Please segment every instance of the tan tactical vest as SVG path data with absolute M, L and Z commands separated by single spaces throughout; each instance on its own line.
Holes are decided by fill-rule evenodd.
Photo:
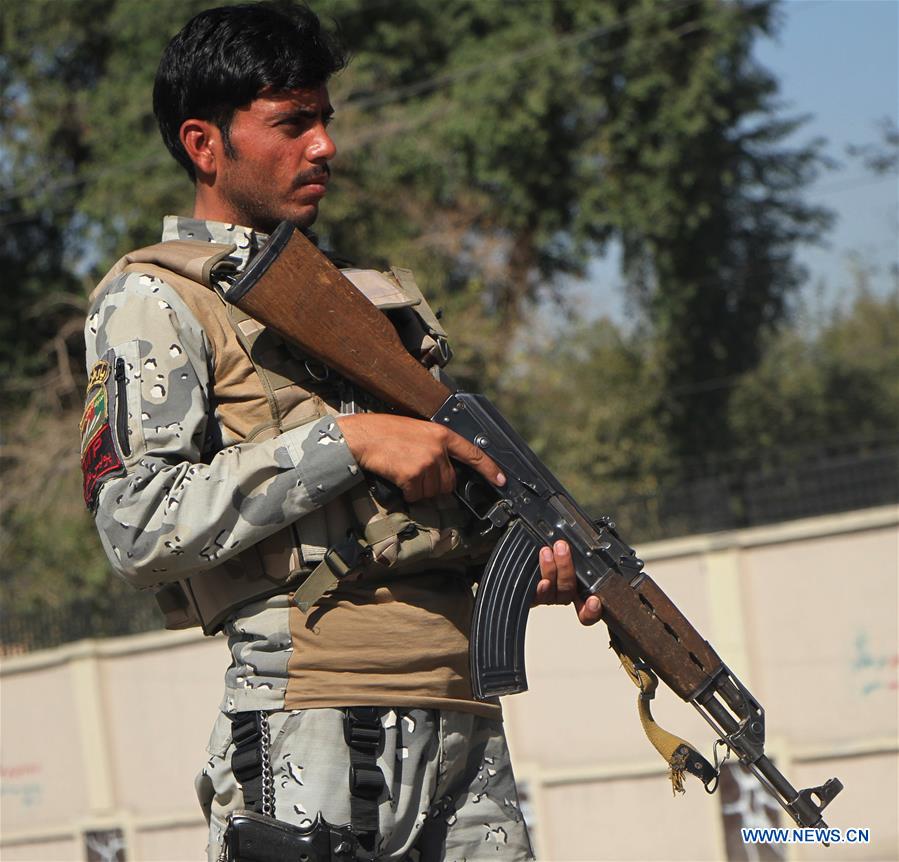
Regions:
M 107 274 L 91 296 L 93 300 L 115 277 L 137 272 L 159 278 L 173 287 L 204 329 L 212 349 L 216 417 L 231 442 L 263 440 L 341 410 L 347 386 L 326 368 L 223 299 L 212 278 L 217 267 L 225 265 L 235 246 L 185 240 L 163 242 L 125 255 Z M 356 488 L 214 568 L 159 587 L 155 592 L 168 629 L 201 625 L 207 635 L 216 632 L 229 614 L 247 602 L 293 589 L 352 528 L 371 548 L 375 565 L 416 570 L 435 557 L 469 555 L 468 517 L 452 499 L 383 508 L 372 496 L 365 482 Z M 369 270 L 344 270 L 344 274 L 378 307 L 389 315 L 408 350 L 436 374 L 451 356 L 443 329 L 418 288 L 410 271 L 393 267 L 387 274 Z

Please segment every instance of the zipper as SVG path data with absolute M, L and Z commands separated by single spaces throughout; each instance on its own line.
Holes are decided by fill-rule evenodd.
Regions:
M 126 387 L 127 383 L 125 358 L 117 358 L 115 365 L 116 403 L 116 431 L 119 444 L 123 455 L 127 457 L 132 453 L 128 436 Z

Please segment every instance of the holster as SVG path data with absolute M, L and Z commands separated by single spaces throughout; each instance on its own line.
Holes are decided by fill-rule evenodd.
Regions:
M 348 825 L 334 826 L 323 819 L 320 813 L 311 825 L 304 827 L 292 825 L 251 811 L 239 810 L 230 816 L 223 840 L 223 852 L 222 859 L 226 862 L 287 862 L 291 860 L 302 860 L 306 862 L 350 862 L 356 858 L 358 842 Z

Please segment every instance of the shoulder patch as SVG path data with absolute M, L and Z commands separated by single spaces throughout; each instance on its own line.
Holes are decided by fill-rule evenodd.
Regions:
M 91 370 L 87 387 L 85 406 L 80 423 L 81 441 L 81 462 L 83 477 L 83 491 L 85 503 L 89 509 L 93 509 L 102 478 L 117 471 L 124 471 L 124 466 L 115 444 L 109 421 L 109 393 L 106 385 L 110 375 L 110 364 L 105 360 L 99 360 Z

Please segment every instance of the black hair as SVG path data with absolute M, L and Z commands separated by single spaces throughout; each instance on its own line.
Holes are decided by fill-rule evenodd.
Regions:
M 320 86 L 346 65 L 347 55 L 337 38 L 324 30 L 317 16 L 307 6 L 283 0 L 259 2 L 210 9 L 196 15 L 171 40 L 164 51 L 156 75 L 153 96 L 153 107 L 165 145 L 192 178 L 196 179 L 194 166 L 179 138 L 180 128 L 185 119 L 193 117 L 214 122 L 221 129 L 226 154 L 234 156 L 229 131 L 235 109 L 248 104 L 267 88 L 277 91 Z

